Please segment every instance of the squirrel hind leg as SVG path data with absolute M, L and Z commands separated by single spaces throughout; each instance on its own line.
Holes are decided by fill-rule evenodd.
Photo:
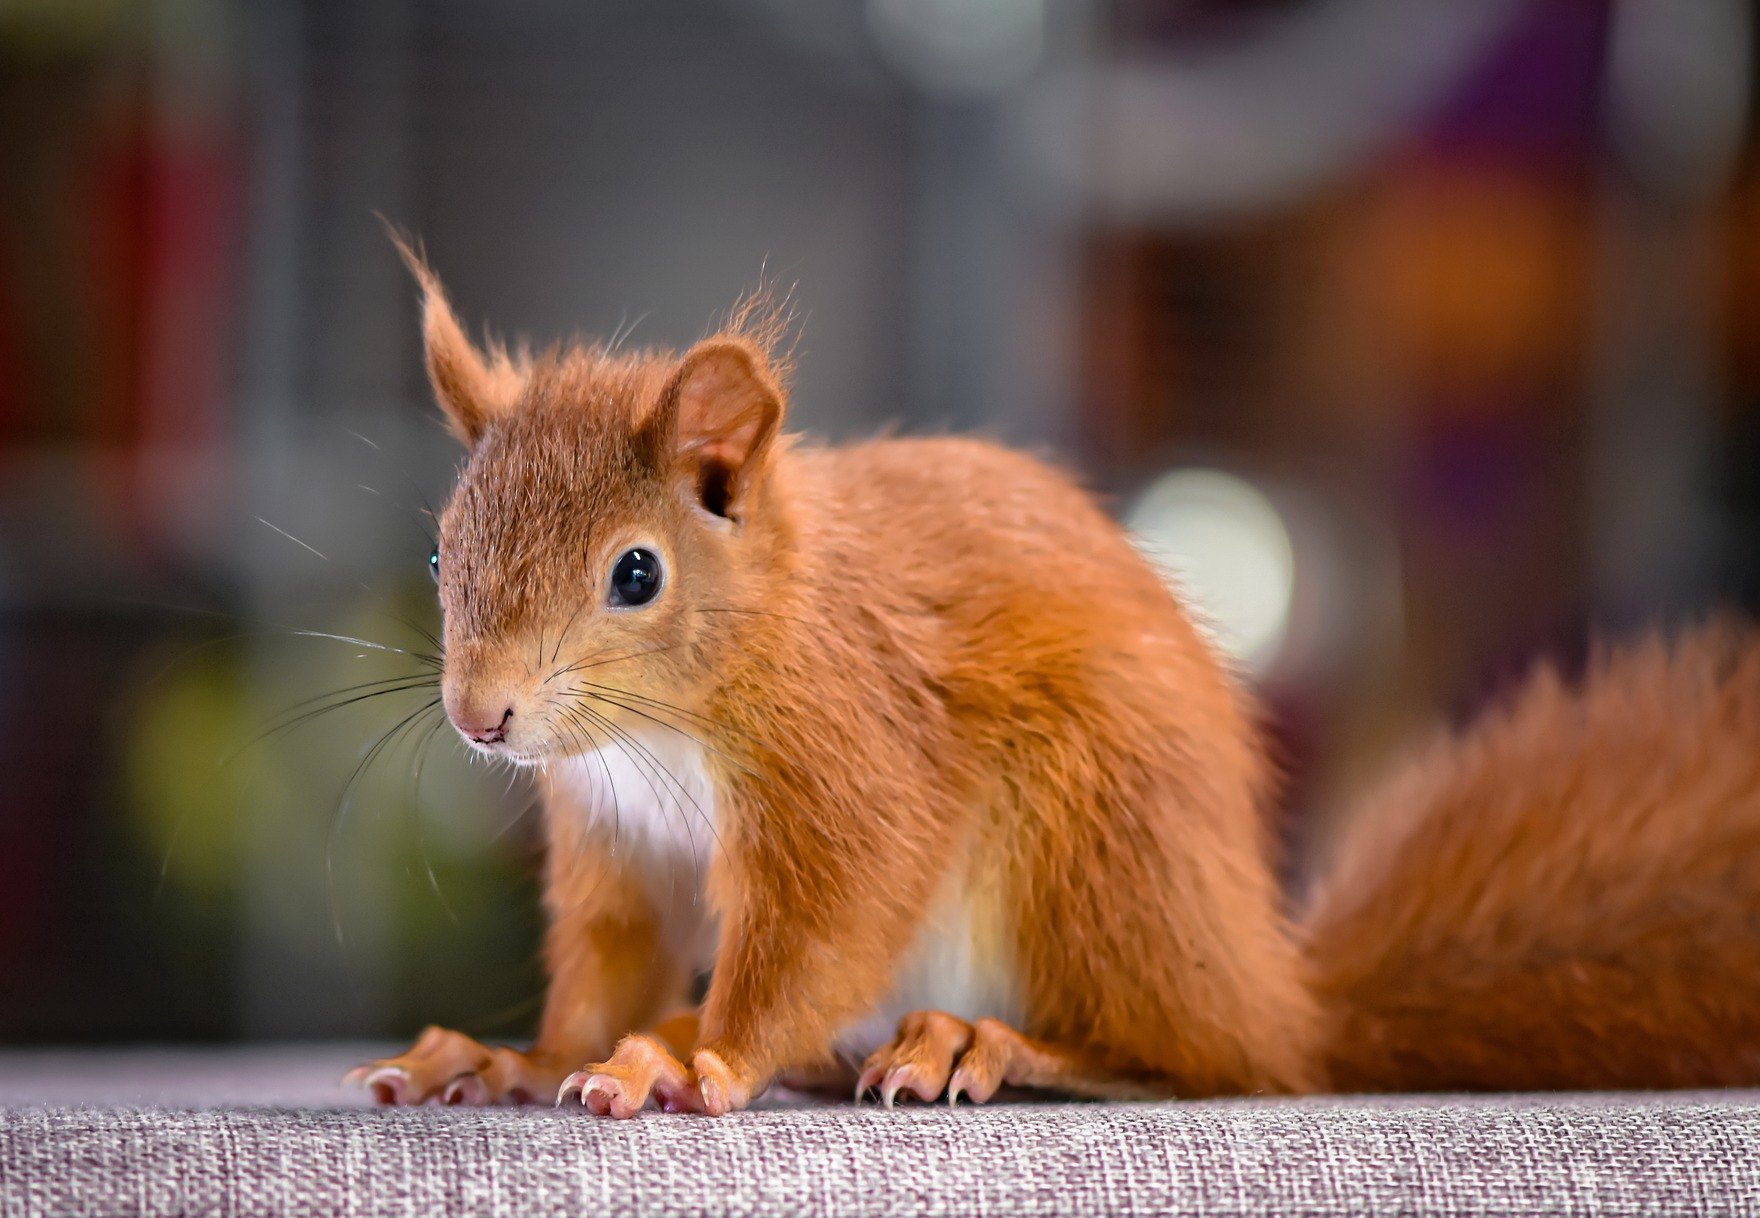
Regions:
M 952 1106 L 963 1098 L 982 1105 L 1006 1086 L 1098 1099 L 1137 1099 L 1166 1098 L 1174 1092 L 1171 1086 L 1148 1079 L 1124 1077 L 1101 1067 L 1082 1051 L 1031 1038 L 998 1020 L 985 1018 L 970 1022 L 940 1011 L 917 1011 L 903 1017 L 893 1040 L 874 1052 L 865 1062 L 857 1087 L 857 1101 L 877 1089 L 883 1103 L 890 1108 L 902 1093 L 930 1103 L 944 1095 Z

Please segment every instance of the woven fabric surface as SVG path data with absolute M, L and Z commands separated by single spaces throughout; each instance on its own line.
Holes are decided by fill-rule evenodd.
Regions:
M 717 1120 L 651 1114 L 621 1124 L 556 1110 L 175 1109 L 35 1107 L 0 1110 L 0 1215 L 557 1215 L 622 1213 L 697 1215 L 946 1215 L 1508 1213 L 1611 1215 L 1760 1213 L 1760 1095 L 1691 1095 L 1236 1101 L 1178 1104 L 1016 1104 L 982 1109 L 809 1107 L 773 1109 Z

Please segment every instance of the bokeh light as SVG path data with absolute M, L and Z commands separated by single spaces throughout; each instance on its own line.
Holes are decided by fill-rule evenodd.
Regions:
M 1191 603 L 1205 629 L 1229 656 L 1255 673 L 1265 671 L 1276 658 L 1286 635 L 1295 584 L 1295 558 L 1289 530 L 1270 498 L 1245 479 L 1217 469 L 1177 469 L 1155 480 L 1130 508 L 1124 521 L 1143 552 L 1168 574 L 1171 584 Z

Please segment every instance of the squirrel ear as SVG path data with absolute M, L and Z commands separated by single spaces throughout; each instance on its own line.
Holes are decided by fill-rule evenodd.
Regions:
M 498 346 L 483 353 L 466 336 L 451 309 L 442 286 L 420 252 L 401 236 L 393 233 L 394 242 L 423 293 L 423 335 L 429 379 L 439 405 L 453 434 L 468 447 L 474 445 L 492 420 L 512 410 L 526 379 L 526 370 Z
M 721 517 L 736 518 L 739 502 L 780 426 L 784 411 L 783 394 L 765 356 L 755 344 L 740 337 L 717 337 L 700 342 L 684 355 L 663 396 L 652 425 L 671 432 L 656 438 L 663 443 L 670 438 L 671 458 L 691 468 L 703 508 Z

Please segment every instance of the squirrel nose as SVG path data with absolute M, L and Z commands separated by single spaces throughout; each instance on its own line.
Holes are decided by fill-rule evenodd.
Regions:
M 478 713 L 462 708 L 450 715 L 458 731 L 469 739 L 480 744 L 490 744 L 504 742 L 515 711 L 510 705 L 500 715 L 498 719 L 493 719 L 487 714 Z

